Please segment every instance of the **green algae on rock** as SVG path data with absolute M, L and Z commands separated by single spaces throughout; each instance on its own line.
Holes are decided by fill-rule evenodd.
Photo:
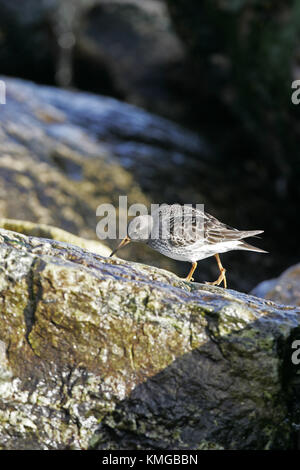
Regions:
M 184 449 L 225 448 L 233 449 L 292 448 L 297 415 L 289 413 L 296 398 L 288 384 L 294 384 L 297 371 L 291 366 L 288 351 L 291 339 L 299 329 L 299 308 L 279 305 L 240 293 L 215 287 L 184 282 L 171 273 L 147 266 L 104 257 L 72 245 L 54 240 L 38 238 L 0 229 L 0 447 L 4 449 L 65 449 L 69 448 L 128 449 Z

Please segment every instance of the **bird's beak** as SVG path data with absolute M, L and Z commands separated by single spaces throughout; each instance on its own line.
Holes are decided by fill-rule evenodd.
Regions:
M 121 247 L 122 247 L 130 243 L 131 241 L 131 240 L 128 235 L 121 241 L 121 243 L 117 246 L 118 247 L 114 249 L 110 255 L 111 258 Z

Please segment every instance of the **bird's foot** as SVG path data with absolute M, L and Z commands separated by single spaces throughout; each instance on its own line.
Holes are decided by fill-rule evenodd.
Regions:
M 224 287 L 225 288 L 227 288 L 226 272 L 226 269 L 222 267 L 220 275 L 216 281 L 210 282 L 207 281 L 206 284 L 211 285 L 217 285 L 219 286 L 223 281 Z

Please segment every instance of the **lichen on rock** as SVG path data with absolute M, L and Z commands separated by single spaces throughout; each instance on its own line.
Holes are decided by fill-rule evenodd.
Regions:
M 254 448 L 292 448 L 297 415 L 288 415 L 292 405 L 289 384 L 294 384 L 296 370 L 290 365 L 289 342 L 299 329 L 299 311 L 296 307 L 282 306 L 234 291 L 183 281 L 172 273 L 144 265 L 104 257 L 67 243 L 35 237 L 0 229 L 0 446 L 4 449 L 34 448 L 39 449 L 93 448 L 104 449 L 149 448 L 153 449 Z

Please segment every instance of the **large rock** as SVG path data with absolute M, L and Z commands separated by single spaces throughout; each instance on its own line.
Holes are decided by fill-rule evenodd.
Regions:
M 291 342 L 299 332 L 300 310 L 295 307 L 287 307 L 236 292 L 215 287 L 183 282 L 174 275 L 151 267 L 103 257 L 62 242 L 26 236 L 0 229 L 0 446 L 4 449 L 64 449 L 68 448 L 129 449 L 204 449 L 208 448 L 245 449 L 295 448 L 296 429 L 299 424 L 297 388 L 297 369 L 291 362 Z
M 288 305 L 293 305 L 300 306 L 300 264 L 298 264 L 289 268 L 281 274 L 278 278 L 270 280 L 265 281 L 261 283 L 252 290 L 252 294 L 257 296 L 263 298 L 274 301 L 281 304 Z

